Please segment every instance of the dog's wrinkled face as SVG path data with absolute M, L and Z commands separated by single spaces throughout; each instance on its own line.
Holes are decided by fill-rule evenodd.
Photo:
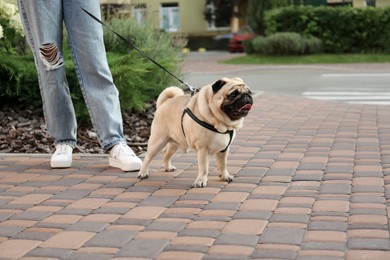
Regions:
M 221 110 L 232 120 L 238 120 L 248 115 L 248 112 L 251 110 L 253 103 L 252 93 L 250 89 L 240 78 L 236 78 L 232 79 L 223 78 L 215 82 L 212 86 L 214 94 L 220 91 L 223 95 L 223 101 L 221 105 Z

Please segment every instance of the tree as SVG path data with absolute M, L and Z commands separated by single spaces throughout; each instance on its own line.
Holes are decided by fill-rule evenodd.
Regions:
M 264 15 L 267 10 L 274 8 L 290 5 L 290 0 L 248 0 L 247 14 L 247 18 L 248 24 L 256 35 L 264 35 L 265 33 Z

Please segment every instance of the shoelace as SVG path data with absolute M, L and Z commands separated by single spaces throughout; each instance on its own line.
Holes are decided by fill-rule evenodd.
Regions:
M 126 145 L 122 144 L 119 144 L 117 155 L 122 154 L 124 155 L 135 156 L 135 155 L 132 149 Z
M 66 154 L 67 152 L 67 146 L 69 145 L 64 144 L 60 144 L 56 146 L 56 150 L 55 153 L 58 154 Z

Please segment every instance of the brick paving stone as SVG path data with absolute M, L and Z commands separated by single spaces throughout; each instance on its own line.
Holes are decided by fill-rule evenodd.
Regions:
M 117 230 L 109 230 L 107 231 L 103 231 L 97 234 L 85 244 L 85 246 L 90 247 L 108 247 L 119 248 L 129 241 L 135 236 L 136 232 L 123 231 Z
M 268 221 L 263 220 L 245 219 L 235 219 L 227 223 L 225 227 L 223 228 L 222 233 L 227 234 L 239 234 L 254 235 L 258 235 L 262 234 L 268 222 Z
M 208 250 L 208 254 L 213 255 L 215 254 L 220 255 L 235 255 L 239 256 L 246 257 L 250 256 L 253 252 L 255 250 L 251 247 L 242 246 L 232 245 L 214 245 Z
M 367 260 L 386 259 L 390 259 L 390 253 L 389 251 L 373 250 L 361 250 L 357 249 L 359 250 L 349 250 L 346 252 L 345 259 L 348 260 Z
M 259 238 L 259 236 L 250 234 L 251 235 L 243 234 L 228 234 L 224 233 L 226 234 L 221 234 L 215 241 L 214 245 L 233 245 L 250 246 L 255 247 L 258 242 Z
M 0 243 L 0 258 L 5 259 L 17 259 L 22 257 L 27 253 L 40 245 L 42 243 L 39 241 L 33 240 L 19 239 L 17 240 L 7 240 Z
M 165 207 L 149 206 L 140 206 L 132 209 L 129 212 L 122 216 L 122 218 L 127 218 L 146 219 L 155 219 L 167 209 Z
M 241 207 L 240 206 L 240 211 L 273 211 L 276 209 L 278 202 L 277 200 L 257 199 L 251 199 L 244 201 Z
M 121 249 L 115 256 L 116 257 L 123 257 L 150 258 L 156 258 L 164 249 L 169 243 L 169 241 L 167 240 L 133 240 L 125 244 Z
M 260 238 L 259 242 L 262 244 L 274 243 L 277 244 L 282 244 L 299 245 L 303 240 L 305 231 L 304 229 L 294 228 L 266 228 Z
M 66 259 L 71 256 L 74 252 L 73 250 L 58 249 L 44 248 L 37 248 L 32 250 L 26 254 L 27 259 L 31 258 L 34 259 L 38 260 L 42 259 L 42 260 L 46 259 L 50 260 L 57 259 Z
M 69 249 L 77 249 L 84 245 L 85 243 L 95 235 L 96 234 L 92 232 L 76 231 L 65 231 L 55 235 L 41 244 L 40 247 L 47 248 Z

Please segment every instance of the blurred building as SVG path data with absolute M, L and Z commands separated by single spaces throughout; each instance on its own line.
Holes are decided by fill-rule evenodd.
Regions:
M 191 49 L 202 47 L 211 48 L 219 46 L 212 46 L 219 43 L 214 39 L 218 39 L 223 46 L 224 38 L 228 39 L 232 34 L 248 30 L 245 17 L 246 9 L 248 0 L 102 0 L 101 3 L 104 17 L 109 18 L 110 16 L 133 17 L 140 22 L 151 22 L 156 29 L 161 30 L 175 34 L 184 34 L 188 39 L 188 44 Z M 390 0 L 291 0 L 292 3 L 298 3 L 318 6 L 322 5 L 337 6 L 347 5 L 361 8 L 369 6 L 380 7 L 390 6 Z

